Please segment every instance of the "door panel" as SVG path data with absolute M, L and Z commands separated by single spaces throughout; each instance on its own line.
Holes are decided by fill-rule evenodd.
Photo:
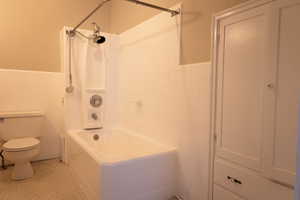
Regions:
M 296 146 L 298 127 L 298 123 L 300 95 L 300 43 L 299 37 L 300 35 L 300 27 L 299 23 L 300 15 L 300 0 L 282 0 L 280 1 L 276 1 L 273 5 L 273 20 L 272 22 L 274 27 L 273 31 L 274 35 L 273 41 L 274 45 L 273 59 L 274 73 L 273 71 L 275 85 L 274 92 L 275 102 L 273 118 L 273 122 L 268 125 L 271 126 L 268 137 L 270 141 L 267 147 L 267 152 L 269 152 L 265 157 L 270 159 L 265 160 L 267 163 L 265 171 L 274 179 L 292 185 L 295 183 L 296 162 Z
M 260 170 L 261 166 L 262 153 L 263 117 L 263 103 L 266 66 L 267 60 L 266 51 L 268 47 L 267 41 L 268 27 L 267 29 L 268 11 L 268 6 L 263 6 L 224 19 L 220 21 L 220 38 L 218 50 L 218 59 L 217 74 L 218 78 L 217 89 L 217 128 L 216 126 L 217 142 L 216 155 L 223 158 L 252 169 Z

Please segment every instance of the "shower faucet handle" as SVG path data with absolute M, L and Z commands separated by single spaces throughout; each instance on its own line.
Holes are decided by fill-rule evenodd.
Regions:
M 92 119 L 97 120 L 98 119 L 98 115 L 96 113 L 92 113 L 91 115 Z
M 99 95 L 93 95 L 90 99 L 90 104 L 91 106 L 96 108 L 101 106 L 103 102 L 103 100 L 101 96 Z

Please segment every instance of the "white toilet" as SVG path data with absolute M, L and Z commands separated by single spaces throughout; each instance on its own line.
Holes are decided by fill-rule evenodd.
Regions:
M 43 116 L 41 112 L 7 112 L 3 113 L 0 113 L 0 139 L 5 142 L 2 146 L 3 154 L 6 160 L 7 160 L 15 164 L 12 173 L 12 179 L 16 180 L 20 180 L 32 177 L 34 173 L 31 165 L 30 161 L 34 158 L 39 154 L 40 144 L 41 128 L 42 124 Z

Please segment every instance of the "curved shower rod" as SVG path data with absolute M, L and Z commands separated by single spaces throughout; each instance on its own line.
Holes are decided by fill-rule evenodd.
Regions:
M 152 8 L 160 10 L 171 13 L 171 15 L 172 17 L 181 13 L 177 10 L 173 10 L 165 8 L 159 6 L 144 2 L 137 0 L 124 0 L 126 1 L 141 5 Z M 76 30 L 87 20 L 100 8 L 105 4 L 111 1 L 112 0 L 103 0 L 100 4 L 87 15 L 82 21 L 71 30 L 67 33 L 71 36 L 74 36 L 76 34 Z

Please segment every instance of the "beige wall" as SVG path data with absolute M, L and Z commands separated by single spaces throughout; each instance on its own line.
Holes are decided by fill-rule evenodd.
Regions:
M 207 61 L 210 59 L 210 40 L 211 18 L 212 14 L 233 6 L 247 0 L 159 0 L 161 1 L 153 0 L 147 0 L 147 2 L 167 7 L 170 7 L 175 4 L 181 2 L 183 3 L 183 16 L 182 39 L 182 64 L 186 64 L 191 63 Z M 136 25 L 158 13 L 158 11 L 120 0 L 113 1 L 111 6 L 110 27 L 110 31 L 114 33 L 120 33 Z
M 0 11 L 0 68 L 28 70 L 49 71 L 60 71 L 60 63 L 59 32 L 64 25 L 71 26 L 75 25 L 92 9 L 101 1 L 99 0 L 14 0 L 6 0 L 1 2 Z M 210 34 L 211 14 L 247 0 L 163 0 L 159 1 L 155 0 L 147 0 L 147 2 L 156 4 L 161 6 L 170 7 L 179 2 L 183 2 L 182 54 L 182 64 L 206 61 L 210 59 Z M 158 11 L 149 8 L 143 7 L 121 0 L 114 0 L 109 4 L 99 10 L 82 28 L 89 28 L 92 21 L 97 21 L 105 32 L 120 33 L 140 23 L 158 13 Z
M 64 25 L 71 26 L 75 25 L 92 9 L 99 3 L 99 0 L 6 0 L 1 1 L 0 12 L 0 25 L 1 29 L 0 34 L 0 68 L 46 71 L 60 71 L 60 65 L 59 32 Z M 105 31 L 108 26 L 109 5 L 94 15 L 84 27 L 90 27 L 89 23 L 93 21 L 97 21 Z

